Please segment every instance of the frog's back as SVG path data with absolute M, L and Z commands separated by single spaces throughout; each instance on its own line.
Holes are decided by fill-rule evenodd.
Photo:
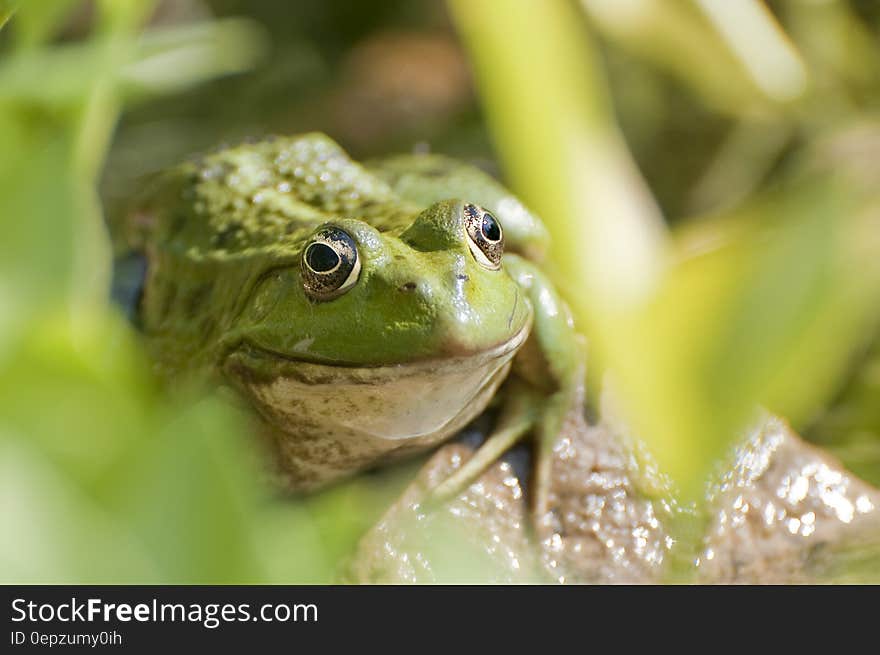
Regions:
M 354 162 L 338 144 L 322 134 L 312 133 L 290 137 L 272 137 L 256 142 L 226 148 L 185 163 L 164 174 L 148 192 L 149 199 L 138 214 L 141 220 L 134 222 L 130 246 L 148 242 L 169 245 L 199 257 L 219 254 L 227 256 L 284 243 L 294 243 L 305 238 L 320 224 L 343 217 L 359 218 L 382 231 L 404 228 L 419 209 L 400 199 L 388 184 Z

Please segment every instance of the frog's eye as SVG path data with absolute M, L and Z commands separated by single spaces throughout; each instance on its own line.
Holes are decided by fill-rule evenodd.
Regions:
M 339 228 L 327 227 L 316 233 L 303 251 L 301 264 L 304 286 L 307 293 L 312 299 L 320 301 L 332 299 L 344 293 L 356 283 L 361 269 L 361 265 L 355 241 L 351 236 Z
M 465 204 L 464 209 L 464 217 L 468 240 L 468 245 L 475 259 L 486 268 L 493 270 L 499 270 L 504 247 L 503 232 L 499 221 L 489 212 L 473 204 Z

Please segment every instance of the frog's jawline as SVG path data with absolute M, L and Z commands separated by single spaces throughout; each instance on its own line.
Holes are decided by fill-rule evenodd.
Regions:
M 448 363 L 453 366 L 460 366 L 467 361 L 485 361 L 503 357 L 510 352 L 518 350 L 522 345 L 530 332 L 531 319 L 508 340 L 485 349 L 441 358 L 426 358 L 403 362 L 379 363 L 372 364 L 368 363 L 348 362 L 343 360 L 315 359 L 304 356 L 284 353 L 261 346 L 249 341 L 244 341 L 231 351 L 230 356 L 245 354 L 250 358 L 270 361 L 274 360 L 281 364 L 287 362 L 294 366 L 352 370 L 386 369 L 397 372 L 408 367 L 416 368 L 444 366 Z M 319 375 L 314 383 L 322 382 Z
M 385 442 L 388 446 L 374 445 L 378 451 L 391 447 L 391 443 L 405 441 L 430 445 L 450 436 L 483 410 L 508 372 L 512 358 L 526 340 L 531 326 L 527 324 L 512 338 L 498 346 L 465 356 L 388 365 L 351 367 L 296 360 L 263 350 L 239 349 L 228 358 L 226 369 L 253 399 L 264 417 L 287 433 L 304 436 L 320 431 L 327 439 L 348 442 Z M 274 374 L 248 377 L 249 363 L 267 358 L 276 363 Z

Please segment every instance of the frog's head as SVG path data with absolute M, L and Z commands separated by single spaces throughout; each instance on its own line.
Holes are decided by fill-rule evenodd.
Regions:
M 239 345 L 227 356 L 224 369 L 255 398 L 266 416 L 291 426 L 315 422 L 317 412 L 377 437 L 399 439 L 435 433 L 458 417 L 480 411 L 503 378 L 513 356 L 528 335 L 532 310 L 518 284 L 506 273 L 502 259 L 504 241 L 503 228 L 492 214 L 471 203 L 445 200 L 428 207 L 406 228 L 382 232 L 366 222 L 348 218 L 324 223 L 292 248 L 293 261 L 265 273 L 238 322 Z

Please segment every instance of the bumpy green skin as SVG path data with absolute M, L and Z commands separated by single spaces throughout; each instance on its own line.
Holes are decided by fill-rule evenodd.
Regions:
M 494 180 L 473 167 L 443 157 L 410 155 L 359 165 L 325 135 L 309 134 L 228 148 L 166 172 L 146 190 L 130 223 L 130 245 L 147 253 L 148 271 L 139 319 L 158 370 L 170 379 L 213 378 L 238 389 L 263 415 L 291 489 L 306 490 L 393 457 L 423 449 L 448 438 L 486 407 L 510 370 L 514 356 L 536 388 L 557 389 L 571 386 L 577 347 L 566 309 L 533 263 L 544 251 L 548 235 L 539 221 Z M 338 298 L 318 303 L 303 289 L 301 254 L 318 228 L 329 224 L 341 228 L 355 240 L 362 267 L 357 283 Z M 466 201 L 492 211 L 504 228 L 506 253 L 500 270 L 490 270 L 478 262 L 469 250 L 461 211 Z

